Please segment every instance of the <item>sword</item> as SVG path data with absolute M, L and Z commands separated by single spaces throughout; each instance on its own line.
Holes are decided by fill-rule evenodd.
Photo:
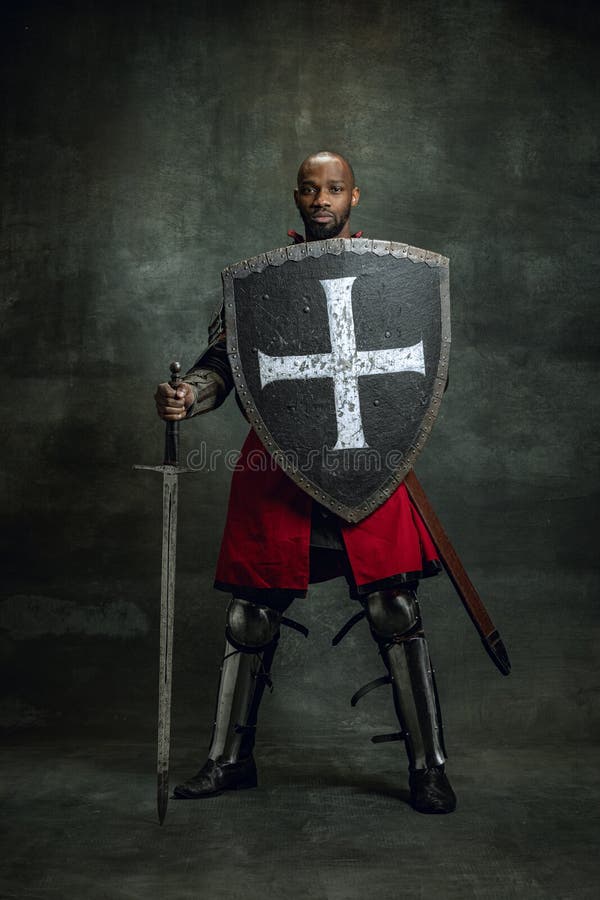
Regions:
M 506 648 L 485 607 L 428 499 L 413 470 L 410 470 L 405 477 L 404 482 L 411 498 L 425 524 L 438 551 L 443 565 L 466 610 L 479 634 L 486 651 L 502 674 L 508 676 L 511 670 L 511 665 Z
M 157 790 L 157 805 L 159 822 L 162 826 L 168 806 L 172 669 L 172 657 L 174 622 L 176 546 L 178 491 L 178 475 L 193 470 L 178 466 L 179 434 L 179 421 L 166 422 L 164 461 L 160 466 L 134 465 L 134 469 L 156 471 L 163 474 L 163 509 L 160 637 L 158 707 Z M 181 382 L 179 375 L 182 366 L 177 361 L 170 364 L 171 377 L 169 383 L 175 390 Z

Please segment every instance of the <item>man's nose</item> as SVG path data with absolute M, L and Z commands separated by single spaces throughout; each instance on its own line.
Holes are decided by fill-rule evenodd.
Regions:
M 324 188 L 314 193 L 313 205 L 320 206 L 329 206 L 330 204 L 329 198 Z

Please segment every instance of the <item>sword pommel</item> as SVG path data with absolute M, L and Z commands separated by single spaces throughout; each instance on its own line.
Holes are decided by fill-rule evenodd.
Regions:
M 171 376 L 170 383 L 171 387 L 176 388 L 181 382 L 179 375 L 181 371 L 181 364 L 177 361 L 173 361 L 170 365 Z

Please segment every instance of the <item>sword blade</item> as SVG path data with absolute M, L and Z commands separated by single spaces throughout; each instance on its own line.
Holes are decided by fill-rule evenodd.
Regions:
M 467 612 L 480 636 L 486 651 L 503 676 L 511 672 L 511 664 L 506 648 L 485 607 L 475 587 L 471 581 L 458 555 L 428 499 L 413 470 L 409 470 L 404 481 L 411 498 L 425 524 L 438 551 L 442 563 Z
M 174 628 L 175 586 L 177 521 L 178 491 L 178 477 L 176 472 L 163 471 L 163 520 L 160 631 L 158 711 L 157 784 L 157 805 L 159 821 L 162 826 L 167 811 L 169 788 L 169 773 L 171 714 L 173 636 Z
M 132 467 L 137 470 L 157 471 L 163 475 L 163 518 L 160 629 L 159 666 L 158 721 L 157 782 L 157 805 L 159 821 L 163 825 L 168 805 L 169 783 L 170 730 L 171 710 L 173 634 L 174 626 L 176 553 L 178 493 L 178 476 L 194 469 L 166 464 L 152 466 L 139 464 Z

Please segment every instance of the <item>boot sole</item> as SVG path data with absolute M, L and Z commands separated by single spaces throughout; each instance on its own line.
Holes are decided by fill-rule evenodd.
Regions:
M 175 793 L 173 795 L 173 799 L 191 800 L 202 799 L 207 799 L 221 795 L 230 791 L 252 789 L 258 786 L 257 780 L 228 785 L 214 791 L 208 791 L 191 795 L 179 795 Z
M 413 809 L 417 812 L 424 815 L 443 815 L 450 814 L 456 810 L 456 805 L 449 808 L 437 808 L 433 809 L 431 808 L 427 808 L 423 809 L 418 807 L 411 804 Z

